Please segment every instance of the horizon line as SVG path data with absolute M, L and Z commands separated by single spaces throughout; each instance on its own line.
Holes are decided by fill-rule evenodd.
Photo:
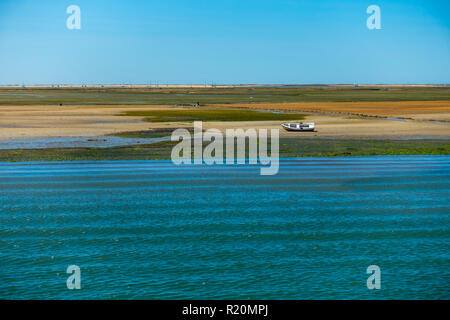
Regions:
M 331 87 L 336 86 L 350 87 L 371 86 L 430 86 L 443 87 L 450 86 L 450 83 L 381 83 L 372 84 L 368 83 L 330 83 L 326 84 L 320 83 L 310 83 L 296 84 L 292 83 L 280 84 L 273 84 L 269 83 L 265 84 L 254 84 L 250 83 L 234 84 L 227 84 L 205 83 L 201 84 L 197 83 L 188 84 L 178 83 L 171 83 L 127 84 L 106 84 L 101 83 L 97 84 L 0 84 L 0 88 L 165 88 L 175 87 L 182 88 L 214 88 L 221 87 L 225 88 L 234 87 L 290 87 L 327 86 Z

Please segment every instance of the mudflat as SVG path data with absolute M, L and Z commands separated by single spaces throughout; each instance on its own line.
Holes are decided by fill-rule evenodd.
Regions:
M 316 122 L 317 131 L 297 133 L 283 131 L 280 126 L 283 121 L 209 121 L 203 123 L 204 129 L 215 128 L 222 130 L 236 128 L 268 128 L 278 128 L 282 137 L 303 137 L 307 138 L 322 137 L 351 138 L 381 138 L 450 137 L 450 101 L 395 101 L 393 102 L 316 102 L 231 104 L 226 105 L 200 106 L 201 111 L 209 108 L 220 109 L 241 108 L 259 110 L 263 112 L 274 111 L 304 113 L 303 122 Z M 28 139 L 54 137 L 86 137 L 99 136 L 129 131 L 149 130 L 155 128 L 175 128 L 191 126 L 193 121 L 153 122 L 144 121 L 145 116 L 120 116 L 126 112 L 135 111 L 170 110 L 192 110 L 192 108 L 184 107 L 153 105 L 66 105 L 62 106 L 48 105 L 9 105 L 0 107 L 0 139 Z M 294 115 L 292 120 L 297 120 Z
M 333 114 L 342 114 L 368 116 L 390 117 L 394 117 L 417 120 L 425 120 L 450 121 L 450 100 L 436 100 L 434 101 L 369 101 L 347 102 L 303 102 L 281 103 L 261 103 L 239 104 L 240 107 L 252 109 L 258 109 L 301 112 L 311 112 Z

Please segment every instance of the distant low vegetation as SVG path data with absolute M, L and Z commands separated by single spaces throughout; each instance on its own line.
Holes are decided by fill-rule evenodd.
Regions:
M 230 110 L 216 109 L 181 109 L 177 110 L 161 110 L 139 111 L 129 111 L 119 114 L 123 116 L 137 116 L 144 117 L 144 120 L 150 122 L 181 122 L 204 121 L 259 121 L 282 120 L 301 120 L 304 118 L 304 114 L 292 113 L 281 113 L 263 112 L 251 110 L 235 109 Z
M 265 103 L 296 102 L 336 102 L 379 101 L 409 101 L 450 100 L 450 86 L 434 87 L 419 87 L 405 86 L 401 87 L 375 86 L 370 87 L 308 86 L 268 86 L 213 88 L 172 88 L 166 87 L 128 88 L 0 88 L 0 105 L 134 105 L 184 105 L 200 103 L 201 105 L 261 102 Z
M 174 130 L 174 128 L 154 128 L 154 129 L 135 131 L 129 131 L 110 134 L 108 135 L 111 136 L 115 136 L 123 138 L 153 138 L 170 137 L 172 133 Z M 182 128 L 188 130 L 189 132 L 193 132 L 193 128 L 192 127 L 188 128 Z

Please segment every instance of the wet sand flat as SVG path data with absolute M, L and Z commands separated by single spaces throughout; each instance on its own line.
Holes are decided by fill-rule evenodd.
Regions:
M 380 138 L 384 139 L 413 138 L 446 138 L 450 137 L 450 123 L 446 124 L 440 124 L 427 121 L 418 121 L 410 120 L 400 121 L 385 119 L 370 119 L 365 118 L 357 119 L 350 119 L 345 116 L 307 115 L 302 122 L 316 122 L 316 132 L 289 132 L 281 128 L 279 121 L 251 122 L 203 122 L 203 129 L 217 128 L 223 132 L 227 129 L 235 129 L 240 128 L 247 129 L 251 128 L 260 129 L 280 129 L 280 137 L 305 138 L 315 138 L 319 137 L 334 138 Z
M 298 103 L 252 104 L 245 105 L 239 104 L 221 106 L 226 108 L 235 107 L 257 109 L 291 111 L 302 111 L 308 113 L 303 121 L 316 123 L 317 132 L 304 133 L 286 132 L 280 128 L 281 121 L 209 122 L 203 122 L 204 129 L 215 128 L 222 130 L 236 128 L 246 129 L 251 128 L 279 128 L 281 136 L 290 137 L 312 137 L 361 138 L 403 138 L 426 137 L 450 137 L 450 114 L 449 101 L 411 101 L 407 102 L 370 102 L 348 103 Z M 131 106 L 127 105 L 48 106 L 0 106 L 0 140 L 17 139 L 37 139 L 57 137 L 92 137 L 127 131 L 146 130 L 154 128 L 175 128 L 191 126 L 191 122 L 152 123 L 143 121 L 142 117 L 126 116 L 118 116 L 121 112 L 130 111 L 157 110 L 174 110 L 172 106 L 135 105 Z M 401 121 L 376 117 L 386 117 L 405 118 Z M 373 117 L 353 116 L 356 114 L 365 114 Z
M 100 136 L 108 134 L 126 131 L 141 130 L 146 130 L 152 127 L 150 123 L 142 121 L 141 117 L 122 117 L 116 115 L 124 111 L 130 110 L 130 106 L 0 106 L 0 140 L 15 139 L 39 139 L 55 137 L 83 137 Z M 142 108 L 146 110 L 150 108 L 156 109 L 159 107 L 149 106 L 133 106 L 131 110 L 139 110 Z

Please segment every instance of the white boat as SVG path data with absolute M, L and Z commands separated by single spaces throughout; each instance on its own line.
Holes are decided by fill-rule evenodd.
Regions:
M 301 123 L 286 123 L 282 124 L 282 126 L 285 130 L 290 131 L 314 131 L 315 129 L 315 123 L 305 123 L 299 122 Z

